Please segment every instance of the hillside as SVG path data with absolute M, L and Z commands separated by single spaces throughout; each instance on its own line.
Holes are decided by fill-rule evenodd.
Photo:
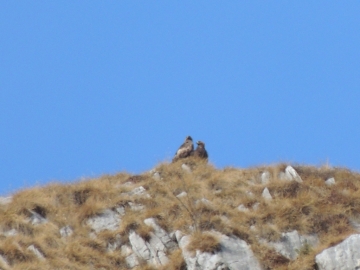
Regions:
M 357 233 L 360 208 L 360 175 L 343 168 L 299 166 L 284 164 L 243 169 L 235 168 L 216 169 L 212 165 L 190 158 L 169 164 L 164 162 L 149 172 L 138 175 L 123 173 L 84 180 L 68 184 L 53 183 L 48 185 L 19 191 L 8 198 L 0 198 L 0 268 L 5 269 L 195 269 L 308 269 L 321 268 L 315 257 L 325 249 L 337 245 L 350 236 Z

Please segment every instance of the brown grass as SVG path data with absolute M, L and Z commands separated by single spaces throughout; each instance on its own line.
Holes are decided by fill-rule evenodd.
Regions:
M 191 235 L 191 239 L 189 244 L 186 246 L 187 250 L 191 252 L 196 252 L 194 251 L 199 250 L 201 252 L 205 252 L 214 254 L 215 253 L 221 249 L 221 246 L 218 238 L 214 235 L 209 232 L 196 232 Z
M 126 269 L 126 264 L 119 248 L 112 252 L 107 252 L 107 244 L 120 240 L 122 244 L 129 244 L 128 235 L 131 229 L 148 242 L 154 229 L 144 224 L 144 219 L 152 217 L 164 229 L 169 233 L 178 230 L 193 237 L 188 249 L 192 251 L 198 250 L 213 253 L 219 250 L 220 246 L 218 239 L 210 231 L 216 231 L 226 235 L 235 235 L 248 243 L 261 262 L 265 269 L 312 269 L 314 262 L 314 256 L 322 250 L 338 243 L 354 232 L 350 220 L 360 219 L 360 175 L 344 168 L 316 167 L 299 165 L 294 167 L 303 179 L 303 183 L 283 181 L 278 179 L 279 172 L 285 170 L 286 164 L 256 167 L 247 169 L 229 168 L 218 170 L 211 165 L 190 158 L 184 161 L 169 164 L 163 163 L 155 168 L 161 175 L 162 180 L 154 180 L 150 174 L 133 175 L 122 173 L 66 184 L 54 183 L 17 192 L 9 205 L 0 205 L 0 255 L 6 258 L 12 269 L 89 269 L 89 265 L 95 269 Z M 259 243 L 258 239 L 270 241 L 279 241 L 281 233 L 296 230 L 302 234 L 318 234 L 320 245 L 314 248 L 301 250 L 297 260 L 290 261 L 278 254 L 273 250 Z M 120 206 L 124 207 L 125 213 L 116 231 L 104 231 L 94 234 L 86 224 L 87 219 L 107 209 L 115 209 Z M 170 265 L 162 269 L 186 269 L 180 250 L 176 249 L 169 254 Z M 143 185 L 150 197 L 142 196 L 130 196 L 125 193 Z M 28 221 L 34 211 L 46 219 L 48 223 L 33 225 Z M 30 245 L 34 245 L 46 256 L 46 261 L 41 261 L 26 248 Z M 73 236 L 61 239 L 59 229 L 68 225 L 74 230 Z M 260 174 L 267 170 L 271 176 L 270 182 L 265 185 L 261 183 Z M 266 186 L 274 200 L 266 201 L 260 195 Z M 324 181 L 333 176 L 337 183 L 333 186 L 326 186 Z M 183 162 L 187 163 L 193 173 L 185 172 L 181 167 Z M 145 210 L 132 210 L 131 204 L 146 206 Z M 248 208 L 248 212 L 241 212 L 236 208 L 241 204 Z M 4 236 L 11 229 L 18 231 L 16 236 Z M 155 269 L 143 263 L 137 269 Z M 186 191 L 187 196 L 179 198 L 175 196 Z M 252 209 L 257 205 L 257 210 Z

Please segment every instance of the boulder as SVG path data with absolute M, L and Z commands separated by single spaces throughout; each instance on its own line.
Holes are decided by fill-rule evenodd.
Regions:
M 177 243 L 174 241 L 172 239 L 169 234 L 158 225 L 153 218 L 149 218 L 144 220 L 144 223 L 154 229 L 154 238 L 158 238 L 163 244 L 166 248 L 170 250 L 170 251 L 177 247 Z
M 265 172 L 261 173 L 260 178 L 262 184 L 266 184 L 270 182 L 271 175 L 270 174 L 268 171 L 263 171 Z
M 262 196 L 264 199 L 269 201 L 273 199 L 267 187 L 263 190 L 262 195 Z
M 300 183 L 304 182 L 303 181 L 299 175 L 296 171 L 292 166 L 287 166 L 285 170 L 285 172 L 281 172 L 279 176 L 280 179 L 283 180 L 292 181 L 296 181 Z
M 315 246 L 318 242 L 318 238 L 315 236 L 311 235 L 307 236 L 303 236 L 299 235 L 297 231 L 293 230 L 295 231 L 284 233 L 283 232 L 279 242 L 272 242 L 268 244 L 273 247 L 274 247 L 274 249 L 285 257 L 291 260 L 295 260 L 298 256 L 299 251 L 306 245 Z
M 29 218 L 29 222 L 33 224 L 33 225 L 44 224 L 42 223 L 47 223 L 47 219 L 42 216 L 38 213 L 34 211 L 31 210 L 29 211 L 31 214 Z
M 125 257 L 125 259 L 126 263 L 129 268 L 133 268 L 139 265 L 139 261 L 136 255 L 131 248 L 127 245 L 122 245 L 121 248 L 121 255 Z
M 262 269 L 260 264 L 249 247 L 246 242 L 236 237 L 230 237 L 216 232 L 212 232 L 215 236 L 219 238 L 221 248 L 220 251 L 214 254 L 200 251 L 198 249 L 195 253 L 187 251 L 187 246 L 190 242 L 191 236 L 183 236 L 181 232 L 177 231 L 176 234 L 184 259 L 187 265 L 187 270 L 236 270 L 240 269 L 245 270 L 258 270 Z
M 325 183 L 327 186 L 331 186 L 335 184 L 335 180 L 333 177 L 328 179 L 325 181 Z
M 101 213 L 93 217 L 89 218 L 85 223 L 89 226 L 97 233 L 104 230 L 110 230 L 112 231 L 117 230 L 121 221 L 120 216 L 119 214 L 109 209 L 106 209 Z
M 339 244 L 324 250 L 319 254 L 315 257 L 315 261 L 319 270 L 341 270 L 356 269 L 360 269 L 360 234 L 352 235 Z
M 149 226 L 154 226 L 156 232 L 150 232 L 150 238 L 149 242 L 146 241 L 134 231 L 130 231 L 129 235 L 129 239 L 133 252 L 140 258 L 150 264 L 155 266 L 166 265 L 169 261 L 166 255 L 168 249 L 165 244 L 171 248 L 175 247 L 176 243 L 173 242 L 164 230 L 163 230 L 156 224 L 154 220 L 150 218 L 145 220 L 145 223 L 149 224 Z

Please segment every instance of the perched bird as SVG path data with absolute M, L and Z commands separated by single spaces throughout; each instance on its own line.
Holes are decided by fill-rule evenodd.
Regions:
M 193 152 L 193 156 L 203 159 L 208 159 L 208 154 L 205 148 L 205 143 L 201 141 L 197 141 L 197 147 L 195 151 Z
M 181 145 L 175 154 L 175 155 L 172 161 L 174 162 L 178 160 L 178 159 L 185 158 L 191 155 L 193 155 L 192 154 L 194 150 L 193 141 L 191 137 L 192 136 L 187 136 L 184 143 Z

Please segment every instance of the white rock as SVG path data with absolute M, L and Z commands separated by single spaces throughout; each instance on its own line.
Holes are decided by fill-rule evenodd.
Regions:
M 127 245 L 122 245 L 121 248 L 121 255 L 125 257 L 126 257 L 132 254 L 133 252 L 133 250 Z
M 175 241 L 173 241 L 171 236 L 156 223 L 155 219 L 151 218 L 149 218 L 144 220 L 144 223 L 154 229 L 154 233 L 157 238 L 159 238 L 166 248 L 170 250 L 170 251 L 177 247 L 177 245 Z
M 47 219 L 45 218 L 39 214 L 31 210 L 30 211 L 31 215 L 29 219 L 29 223 L 30 221 L 33 225 L 44 224 L 42 223 L 47 223 Z
M 181 167 L 185 172 L 190 173 L 192 172 L 190 167 L 186 164 L 182 164 Z
M 125 214 L 125 207 L 123 206 L 119 206 L 115 208 L 115 211 L 122 216 L 126 215 Z
M 45 258 L 43 254 L 33 245 L 29 245 L 27 249 L 35 254 L 38 258 L 38 259 L 43 260 L 45 260 Z
M 168 233 L 161 228 L 155 221 L 152 217 L 144 220 L 144 223 L 154 229 L 154 232 L 149 232 L 150 238 L 148 243 L 135 232 L 131 231 L 129 235 L 129 240 L 131 244 L 133 250 L 136 255 L 151 264 L 156 266 L 168 264 L 169 260 L 166 255 L 167 252 L 172 250 L 176 248 L 177 244 L 172 240 Z
M 150 232 L 150 239 L 147 245 L 151 253 L 151 259 L 153 259 L 149 262 L 152 263 L 154 265 L 164 265 L 168 263 L 169 261 L 166 255 L 167 249 L 160 239 L 160 238 L 155 235 L 154 233 Z
M 187 250 L 187 246 L 190 242 L 190 236 L 184 236 L 180 237 L 181 233 L 176 233 L 179 240 L 179 247 L 181 248 L 188 270 L 217 270 L 221 269 L 236 270 L 258 270 L 262 269 L 259 263 L 250 248 L 245 241 L 235 237 L 229 237 L 216 232 L 212 232 L 215 236 L 219 238 L 220 244 L 220 251 L 214 254 L 197 251 L 193 254 Z
M 250 210 L 247 208 L 242 204 L 238 206 L 237 209 L 242 212 L 247 212 Z
M 260 177 L 261 181 L 262 184 L 266 184 L 270 182 L 270 177 L 271 179 L 270 173 L 268 171 L 264 171 L 261 175 Z
M 2 255 L 0 255 L 0 266 L 6 268 L 4 269 L 9 269 L 10 267 L 8 262 L 4 256 Z
M 266 200 L 271 200 L 273 199 L 267 187 L 263 190 L 262 195 L 262 197 Z
M 68 225 L 64 227 L 63 226 L 60 230 L 60 233 L 61 237 L 64 237 L 62 238 L 70 236 L 74 233 L 73 232 L 72 228 Z
M 120 235 L 116 235 L 114 241 L 108 242 L 107 245 L 107 249 L 109 252 L 113 252 L 120 247 L 121 247 L 121 243 L 122 244 Z
M 196 201 L 195 204 L 198 205 L 200 204 L 209 205 L 209 206 L 212 205 L 212 202 L 206 199 L 207 198 L 203 198 L 201 199 Z
M 142 186 L 140 186 L 136 188 L 129 192 L 125 193 L 126 194 L 130 196 L 135 196 L 150 195 L 146 193 L 146 189 Z
M 126 263 L 129 267 L 129 268 L 133 268 L 139 265 L 139 261 L 135 253 L 132 253 L 132 254 L 126 257 L 125 259 Z
M 132 202 L 128 202 L 129 207 L 130 205 L 131 210 L 136 211 L 141 211 L 145 209 L 145 206 L 141 204 L 137 204 Z
M 325 181 L 325 183 L 327 186 L 331 186 L 335 184 L 335 180 L 333 177 L 328 179 Z
M 12 230 L 8 230 L 1 233 L 3 235 L 7 237 L 16 236 L 18 233 L 16 229 L 10 229 Z
M 159 181 L 157 180 L 161 180 L 161 176 L 159 172 L 154 172 L 152 176 L 153 179 Z
M 297 182 L 302 183 L 303 181 L 300 176 L 295 170 L 293 167 L 289 166 L 287 166 L 285 170 L 286 178 L 289 179 L 291 180 L 289 181 L 295 180 Z
M 12 196 L 8 196 L 6 197 L 0 197 L 0 205 L 4 205 L 8 204 L 12 202 Z
M 246 194 L 247 196 L 252 198 L 253 196 L 254 198 L 254 194 L 250 191 L 246 191 Z
M 275 250 L 281 254 L 285 257 L 291 260 L 295 260 L 297 258 L 299 250 L 306 244 L 313 246 L 317 245 L 319 239 L 315 236 L 303 236 L 299 235 L 297 231 L 295 229 L 294 231 L 285 233 L 282 233 L 282 235 L 280 241 L 276 242 L 269 243 L 269 245 L 275 248 Z
M 260 205 L 260 204 L 261 203 L 257 202 L 253 204 L 255 205 L 252 206 L 252 209 L 256 211 L 256 209 L 257 211 Z
M 129 236 L 129 240 L 132 247 L 132 249 L 137 256 L 147 261 L 150 260 L 151 256 L 150 251 L 146 244 L 145 240 L 139 236 L 136 232 L 132 231 L 130 231 Z
M 121 221 L 119 214 L 109 209 L 106 209 L 101 213 L 95 216 L 88 219 L 86 223 L 88 225 L 97 233 L 104 230 L 110 230 L 112 231 L 117 230 Z
M 187 196 L 187 193 L 184 191 L 182 192 L 175 197 L 179 198 L 182 198 Z
M 175 230 L 175 237 L 178 243 L 180 243 L 181 240 L 184 235 L 181 231 L 177 230 L 176 232 Z
M 360 269 L 360 234 L 352 235 L 339 244 L 330 248 L 324 250 L 314 258 L 317 265 L 319 270 L 337 270 Z
M 128 245 L 124 245 L 122 246 L 121 247 L 121 255 L 125 257 L 126 264 L 127 264 L 129 268 L 133 268 L 139 265 L 139 262 L 137 257 L 135 253 L 133 253 L 133 251 Z

